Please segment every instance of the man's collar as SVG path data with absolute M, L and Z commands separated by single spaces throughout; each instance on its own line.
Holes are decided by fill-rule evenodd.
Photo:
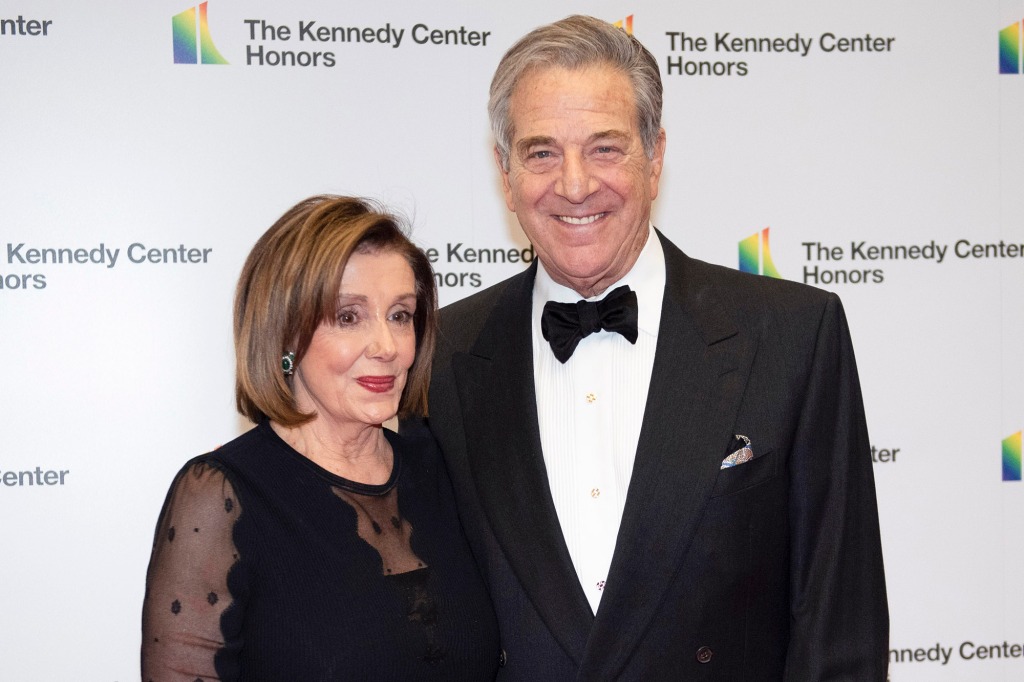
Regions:
M 665 257 L 661 242 L 652 225 L 649 225 L 649 233 L 645 244 L 632 268 L 621 278 L 607 287 L 601 294 L 587 299 L 593 301 L 600 300 L 617 287 L 627 285 L 637 294 L 639 308 L 638 329 L 656 336 L 660 325 L 661 311 L 666 279 L 665 268 Z M 552 301 L 573 303 L 582 299 L 577 292 L 554 281 L 547 272 L 543 262 L 539 260 L 533 291 L 533 306 L 534 316 L 539 318 L 545 302 Z

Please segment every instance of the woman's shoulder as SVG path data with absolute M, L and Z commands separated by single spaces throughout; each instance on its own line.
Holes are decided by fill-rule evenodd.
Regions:
M 244 471 L 263 455 L 271 448 L 272 436 L 272 430 L 268 423 L 261 423 L 224 443 L 214 445 L 211 450 L 190 460 L 186 463 L 185 467 L 195 464 L 200 463 L 234 471 Z
M 238 510 L 232 472 L 220 462 L 206 455 L 202 455 L 194 458 L 185 464 L 175 478 L 168 493 L 166 505 L 169 509 L 190 509 L 192 513 L 224 520 L 223 513 L 230 515 L 228 521 L 233 522 Z
M 212 450 L 200 455 L 192 457 L 181 466 L 172 483 L 169 497 L 179 500 L 189 500 L 191 504 L 198 504 L 207 499 L 214 500 L 223 499 L 225 492 L 237 487 L 240 478 L 247 478 L 249 470 L 258 469 L 258 464 L 253 460 L 258 459 L 260 450 L 265 447 L 264 438 L 259 432 L 259 425 L 223 444 L 215 446 Z

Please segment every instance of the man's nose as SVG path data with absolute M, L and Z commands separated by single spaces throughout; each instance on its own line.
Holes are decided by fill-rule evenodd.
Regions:
M 555 193 L 572 203 L 577 204 L 581 203 L 598 189 L 598 181 L 590 172 L 584 159 L 578 154 L 565 154 L 560 174 L 555 185 Z

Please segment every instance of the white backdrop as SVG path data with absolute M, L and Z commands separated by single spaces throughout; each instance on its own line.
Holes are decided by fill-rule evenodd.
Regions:
M 466 261 L 466 250 L 528 247 L 500 196 L 484 106 L 490 76 L 504 49 L 533 26 L 579 11 L 626 22 L 663 64 L 668 152 L 654 222 L 691 255 L 737 268 L 739 242 L 770 227 L 770 258 L 782 277 L 819 284 L 842 295 L 853 328 L 873 444 L 892 620 L 891 680 L 1020 680 L 1024 669 L 1024 483 L 1002 481 L 1001 444 L 1024 427 L 1024 74 L 999 74 L 999 32 L 1024 18 L 1024 0 L 861 0 L 584 2 L 526 0 L 507 7 L 457 0 L 360 3 L 209 0 L 206 55 L 228 64 L 174 64 L 172 17 L 196 7 L 183 0 L 63 2 L 52 0 L 0 0 L 0 534 L 0 680 L 137 680 L 140 607 L 153 527 L 168 483 L 183 462 L 248 428 L 234 412 L 230 304 L 237 273 L 252 243 L 289 205 L 313 193 L 334 192 L 378 197 L 410 218 L 418 244 L 436 249 L 442 303 L 454 301 L 523 267 Z M 369 29 L 375 42 L 311 42 L 319 27 Z M 182 247 L 206 254 L 205 262 L 172 262 Z M 270 65 L 284 51 L 316 66 Z M 430 30 L 451 30 L 457 44 L 432 44 Z M 873 51 L 839 51 L 840 37 L 852 48 L 869 44 Z

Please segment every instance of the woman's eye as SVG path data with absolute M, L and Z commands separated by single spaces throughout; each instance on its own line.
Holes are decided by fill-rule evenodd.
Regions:
M 356 314 L 351 311 L 343 311 L 339 313 L 337 318 L 340 325 L 351 325 L 356 323 L 358 319 Z
M 411 322 L 413 318 L 412 312 L 407 311 L 404 310 L 395 312 L 392 316 L 392 319 L 397 322 L 401 324 L 405 324 Z

